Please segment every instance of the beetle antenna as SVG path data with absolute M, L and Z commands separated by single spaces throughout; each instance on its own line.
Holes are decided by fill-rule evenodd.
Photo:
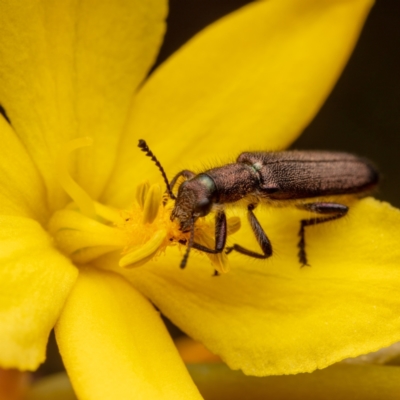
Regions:
M 176 196 L 173 194 L 166 174 L 163 168 L 158 160 L 154 155 L 149 148 L 147 144 L 144 139 L 139 139 L 138 147 L 144 152 L 147 154 L 145 155 L 151 158 L 151 159 L 156 165 L 160 171 L 162 175 L 167 188 L 167 191 L 169 196 L 172 200 L 176 200 Z
M 194 239 L 194 221 L 192 218 L 191 223 L 191 228 L 189 240 L 186 251 L 180 265 L 180 268 L 183 269 L 185 268 L 187 263 L 190 251 L 193 245 Z

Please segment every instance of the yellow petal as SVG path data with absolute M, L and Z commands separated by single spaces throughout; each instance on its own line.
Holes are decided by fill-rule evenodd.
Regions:
M 283 400 L 289 399 L 294 400 L 307 400 L 335 399 L 352 400 L 356 399 L 371 400 L 379 399 L 396 400 L 400 391 L 400 368 L 395 367 L 335 365 L 322 371 L 316 371 L 311 374 L 300 374 L 293 376 L 281 376 L 260 378 L 248 377 L 236 371 L 232 371 L 222 364 L 211 364 L 207 365 L 191 365 L 189 370 L 202 395 L 208 400 L 218 400 L 222 399 L 237 400 L 247 399 L 256 400 L 272 399 Z
M 56 173 L 58 176 L 58 180 L 62 187 L 84 215 L 91 218 L 95 218 L 96 214 L 95 203 L 89 194 L 70 176 L 69 167 L 70 155 L 77 150 L 89 146 L 93 146 L 93 139 L 90 137 L 84 137 L 75 139 L 64 145 L 57 158 L 56 167 Z
M 307 228 L 306 234 L 307 252 L 311 267 L 301 268 L 297 258 L 299 220 L 311 215 L 301 211 L 289 209 L 255 210 L 273 245 L 274 254 L 269 260 L 259 261 L 232 252 L 230 273 L 217 277 L 211 277 L 209 266 L 192 257 L 185 271 L 179 271 L 179 255 L 169 252 L 169 260 L 161 259 L 159 263 L 151 262 L 142 268 L 125 272 L 132 283 L 151 299 L 163 313 L 190 336 L 203 343 L 215 354 L 220 355 L 232 369 L 242 369 L 246 374 L 261 375 L 306 372 L 325 367 L 342 359 L 371 352 L 400 340 L 400 248 L 400 211 L 387 204 L 368 198 L 351 205 L 349 215 L 340 220 Z M 241 236 L 233 236 L 230 240 L 257 250 L 257 245 L 250 230 L 243 227 Z
M 0 214 L 16 215 L 30 217 L 45 223 L 47 215 L 46 204 L 46 195 L 43 183 L 35 165 L 24 147 L 9 124 L 0 115 L 0 135 L 1 139 L 0 158 Z
M 96 270 L 83 270 L 56 326 L 56 335 L 62 356 L 76 393 L 80 399 L 106 400 L 113 399 L 172 399 L 201 399 L 186 370 L 158 313 L 148 301 L 127 282 L 117 275 Z
M 66 258 L 54 249 L 50 238 L 37 222 L 30 219 L 20 217 L 0 216 L 0 260 L 1 264 L 0 275 L 0 330 L 1 334 L 0 347 L 0 365 L 5 368 L 36 369 L 40 363 L 44 361 L 48 336 L 56 321 L 77 275 L 77 271 Z
M 156 167 L 150 169 L 148 160 L 136 150 L 135 158 L 140 164 L 132 163 L 133 151 L 139 138 L 145 139 L 170 175 L 177 172 L 178 167 L 190 168 L 195 164 L 202 167 L 206 161 L 229 157 L 225 162 L 234 159 L 241 151 L 282 149 L 294 140 L 314 116 L 328 95 L 344 66 L 354 46 L 371 4 L 371 0 L 272 0 L 254 2 L 210 26 L 191 40 L 157 70 L 139 92 L 134 105 L 127 133 L 124 137 L 117 168 L 106 196 L 118 205 L 128 201 L 129 181 L 143 179 L 144 165 L 149 172 L 145 176 L 150 179 L 161 179 Z
M 33 157 L 48 186 L 50 205 L 56 209 L 65 204 L 66 198 L 53 171 L 54 163 L 61 147 L 75 137 L 92 136 L 95 144 L 92 149 L 82 152 L 78 162 L 78 172 L 81 182 L 93 197 L 97 197 L 102 190 L 114 161 L 121 131 L 135 90 L 147 73 L 157 53 L 164 30 L 166 4 L 165 0 L 135 1 L 122 0 L 101 2 L 93 0 L 56 2 L 47 0 L 38 0 L 22 6 L 13 0 L 4 0 L 0 5 L 0 97 L 13 126 Z

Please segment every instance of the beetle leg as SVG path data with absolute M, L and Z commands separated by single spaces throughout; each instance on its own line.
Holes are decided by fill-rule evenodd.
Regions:
M 215 223 L 215 249 L 211 249 L 205 246 L 195 242 L 192 245 L 192 247 L 198 250 L 211 254 L 217 254 L 222 252 L 225 246 L 227 235 L 227 227 L 226 216 L 223 210 L 217 213 Z M 186 243 L 180 242 L 184 245 Z
M 319 217 L 308 219 L 304 219 L 300 221 L 300 229 L 298 234 L 300 237 L 298 244 L 299 251 L 298 256 L 302 267 L 309 266 L 306 254 L 305 247 L 305 227 L 322 223 L 338 219 L 346 215 L 348 211 L 348 207 L 344 205 L 336 203 L 330 203 L 319 202 L 315 203 L 310 203 L 302 205 L 296 207 L 302 209 L 309 211 L 319 214 L 331 214 L 325 217 Z
M 248 207 L 248 219 L 256 239 L 259 244 L 263 254 L 260 254 L 253 251 L 247 249 L 237 244 L 226 248 L 226 254 L 228 254 L 234 250 L 238 252 L 254 258 L 262 259 L 266 259 L 272 255 L 272 247 L 270 242 L 259 222 L 253 212 L 255 208 L 255 204 L 250 204 Z

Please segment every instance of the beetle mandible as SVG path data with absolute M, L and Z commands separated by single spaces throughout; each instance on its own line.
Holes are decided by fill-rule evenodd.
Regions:
M 164 170 L 143 139 L 137 145 L 156 163 L 165 181 L 169 197 L 176 201 L 171 216 L 171 220 L 178 219 L 181 231 L 191 233 L 186 252 L 180 266 L 185 268 L 191 248 L 213 254 L 235 251 L 254 258 L 265 259 L 271 256 L 273 251 L 270 241 L 253 212 L 258 203 L 262 202 L 277 206 L 292 206 L 315 213 L 317 217 L 300 220 L 298 255 L 301 266 L 309 265 L 305 249 L 305 227 L 331 221 L 345 216 L 349 207 L 338 202 L 324 201 L 319 198 L 335 196 L 364 194 L 375 187 L 379 180 L 379 173 L 369 161 L 351 154 L 341 152 L 319 151 L 244 152 L 239 155 L 236 162 L 210 169 L 198 174 L 188 170 L 181 171 L 169 182 Z M 227 235 L 227 223 L 223 205 L 237 202 L 244 199 L 248 200 L 247 209 L 248 220 L 262 253 L 247 249 L 238 244 L 225 248 Z M 216 209 L 215 226 L 215 249 L 194 242 L 194 228 L 196 220 L 209 214 L 214 207 Z M 186 179 L 179 187 L 177 197 L 172 191 L 180 176 Z

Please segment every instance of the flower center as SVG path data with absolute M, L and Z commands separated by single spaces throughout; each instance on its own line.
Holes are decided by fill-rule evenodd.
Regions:
M 81 138 L 72 141 L 65 147 L 59 157 L 57 166 L 61 184 L 73 201 L 65 208 L 54 213 L 49 223 L 49 231 L 53 236 L 59 249 L 70 258 L 76 264 L 87 264 L 104 255 L 111 252 L 116 252 L 120 253 L 119 267 L 126 268 L 132 268 L 142 265 L 164 253 L 167 247 L 174 246 L 182 247 L 188 242 L 190 233 L 181 232 L 177 223 L 171 221 L 170 217 L 174 203 L 164 196 L 160 185 L 155 184 L 151 185 L 147 182 L 138 185 L 135 201 L 129 210 L 118 210 L 93 201 L 88 194 L 73 180 L 68 171 L 68 162 L 71 153 L 79 148 L 93 144 L 91 138 Z M 214 223 L 211 218 L 206 219 L 202 218 L 196 222 L 195 231 L 195 241 L 210 248 L 215 247 Z M 224 252 L 216 255 L 207 254 L 216 270 L 222 273 L 228 270 L 228 260 Z M 240 220 L 236 217 L 228 219 L 228 235 L 240 229 Z

